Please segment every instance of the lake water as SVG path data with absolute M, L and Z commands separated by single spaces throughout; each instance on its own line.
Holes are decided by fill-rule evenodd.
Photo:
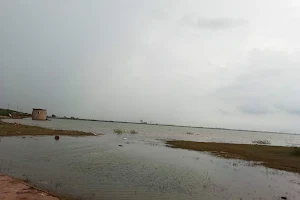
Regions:
M 51 119 L 51 121 L 34 121 L 28 118 L 26 119 L 3 120 L 9 122 L 15 122 L 23 124 L 32 125 L 55 129 L 76 130 L 89 132 L 100 133 L 107 135 L 115 134 L 113 129 L 121 129 L 128 132 L 133 129 L 140 133 L 134 137 L 136 138 L 143 139 L 158 139 L 167 140 L 171 139 L 182 140 L 190 140 L 194 141 L 213 142 L 239 143 L 252 144 L 252 140 L 270 140 L 271 145 L 282 146 L 300 146 L 300 134 L 281 134 L 277 133 L 255 132 L 224 130 L 216 129 L 194 128 L 182 127 L 153 125 L 139 124 L 117 123 L 104 122 L 71 120 L 57 119 Z M 188 132 L 194 133 L 191 135 L 185 134 Z
M 104 199 L 172 199 L 176 200 L 187 199 L 280 199 L 282 195 L 292 199 L 300 199 L 300 175 L 293 173 L 270 169 L 259 166 L 254 166 L 248 162 L 218 158 L 205 153 L 170 148 L 166 147 L 163 140 L 170 139 L 242 143 L 250 143 L 254 140 L 270 140 L 273 145 L 300 145 L 300 135 L 295 135 L 204 129 L 144 125 L 65 120 L 54 119 L 50 121 L 32 121 L 28 119 L 18 120 L 19 123 L 59 129 L 80 130 L 105 134 L 94 137 L 62 137 L 56 142 L 52 136 L 30 137 L 2 137 L 0 141 L 0 172 L 19 178 L 27 178 L 33 183 L 41 187 L 63 195 L 71 194 L 76 197 L 93 200 Z M 139 134 L 133 135 L 129 134 L 117 135 L 112 131 L 116 128 L 124 130 L 130 130 L 135 129 Z M 194 135 L 186 135 L 187 131 L 192 132 Z

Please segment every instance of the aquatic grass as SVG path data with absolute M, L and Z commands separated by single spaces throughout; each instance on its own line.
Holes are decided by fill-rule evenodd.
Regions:
M 16 178 L 14 179 L 22 182 L 23 182 L 27 184 L 31 184 L 31 182 L 27 176 L 28 175 L 22 175 L 26 177 L 24 178 Z
M 300 147 L 293 147 L 293 150 L 292 155 L 299 156 L 300 156 Z
M 30 183 L 30 181 L 28 177 L 26 175 L 26 178 L 22 181 L 26 183 Z
M 194 135 L 193 134 L 192 132 L 186 132 L 186 134 L 190 135 Z
M 268 140 L 253 140 L 252 143 L 255 144 L 270 144 L 272 143 Z
M 130 131 L 131 134 L 138 134 L 138 132 L 133 129 L 133 130 Z
M 118 134 L 119 135 L 123 134 L 124 131 L 120 129 L 114 129 L 114 132 Z
M 93 134 L 86 132 L 77 131 L 69 130 L 59 130 L 44 128 L 36 126 L 32 126 L 19 124 L 15 123 L 10 123 L 4 122 L 0 120 L 0 127 L 1 125 L 0 132 L 0 136 L 26 136 L 33 135 L 31 136 L 50 135 L 54 135 L 52 136 L 58 135 L 77 136 L 93 136 Z
M 166 141 L 168 147 L 175 148 L 185 149 L 203 152 L 209 152 L 211 155 L 227 159 L 238 159 L 253 162 L 257 165 L 261 165 L 270 168 L 287 171 L 299 173 L 300 175 L 300 147 L 275 146 L 265 145 L 239 144 L 224 143 L 206 142 L 182 141 L 173 141 Z

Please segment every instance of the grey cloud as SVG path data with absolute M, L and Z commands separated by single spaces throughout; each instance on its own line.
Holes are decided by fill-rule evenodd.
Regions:
M 199 18 L 196 24 L 198 28 L 208 29 L 213 30 L 220 30 L 225 29 L 238 27 L 243 25 L 247 24 L 247 21 L 242 19 L 238 19 L 222 18 L 216 18 L 212 19 L 206 18 Z
M 296 108 L 298 109 L 285 110 L 288 112 L 292 114 L 299 115 L 300 115 L 300 108 Z
M 240 105 L 235 108 L 241 113 L 248 115 L 262 116 L 287 115 L 300 116 L 300 110 L 298 103 L 300 100 L 300 89 L 298 85 L 299 62 L 295 62 L 290 56 L 290 55 L 283 52 L 267 50 L 254 50 L 249 53 L 248 65 L 240 66 L 241 72 L 231 81 L 233 82 L 216 90 L 217 96 L 229 105 L 230 104 Z
M 20 108 L 30 112 L 31 107 L 40 107 L 47 108 L 50 114 L 112 120 L 137 121 L 141 119 L 164 123 L 250 129 L 282 130 L 283 129 L 300 130 L 297 105 L 300 100 L 299 73 L 299 56 L 295 56 L 293 60 L 288 57 L 286 50 L 294 51 L 299 41 L 299 28 L 283 21 L 281 16 L 275 15 L 270 17 L 272 8 L 260 13 L 255 4 L 249 1 L 246 9 L 234 3 L 220 1 L 217 9 L 215 1 L 202 2 L 197 0 L 191 0 L 188 4 L 183 1 L 174 0 L 170 6 L 169 1 L 147 1 L 133 0 L 128 3 L 120 0 L 106 1 L 48 1 L 46 7 L 44 2 L 36 0 L 20 1 L 2 0 L 0 10 L 4 17 L 0 18 L 1 31 L 0 36 L 0 107 Z M 271 51 L 250 50 L 254 48 L 261 49 L 271 48 Z M 262 8 L 270 8 L 268 3 L 262 4 Z M 296 12 L 284 18 L 288 21 Z M 181 17 L 189 12 L 191 16 Z M 283 14 L 292 12 L 285 9 Z M 270 23 L 268 27 L 264 28 L 266 23 Z M 273 107 L 279 104 L 282 108 Z
M 300 117 L 300 108 L 297 103 L 298 102 L 291 102 L 291 101 L 286 105 L 282 104 L 280 105 L 276 105 L 276 108 L 279 110 L 288 114 L 295 115 L 299 115 Z
M 218 112 L 223 115 L 228 115 L 231 114 L 227 111 L 222 109 L 218 109 Z
M 248 21 L 244 19 L 240 19 L 226 18 L 227 17 L 221 18 L 205 18 L 201 17 L 197 18 L 194 18 L 190 16 L 187 15 L 181 18 L 181 20 L 182 24 L 191 26 L 197 28 L 201 29 L 205 29 L 215 31 L 227 29 L 234 28 L 248 24 Z
M 246 104 L 241 106 L 240 107 L 239 105 L 238 110 L 241 112 L 245 114 L 259 115 L 264 114 L 269 114 L 273 112 L 268 108 L 268 107 L 264 105 L 254 104 Z
M 274 100 L 280 100 L 274 106 L 279 104 L 282 102 L 292 101 L 294 102 L 300 98 L 299 94 L 300 90 L 298 86 L 298 78 L 297 74 L 300 72 L 298 67 L 300 62 L 292 62 L 287 53 L 272 51 L 256 50 L 249 53 L 248 63 L 243 66 L 239 66 L 241 72 L 228 84 L 219 88 L 216 92 L 230 98 L 237 98 L 246 101 L 244 104 L 255 101 L 267 105 Z
M 283 108 L 282 111 L 287 113 L 287 114 L 300 116 L 300 108 Z

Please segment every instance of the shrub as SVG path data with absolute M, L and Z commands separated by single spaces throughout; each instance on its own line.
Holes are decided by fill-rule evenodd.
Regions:
M 300 156 L 300 147 L 294 147 L 293 150 L 292 154 L 296 156 Z
M 270 144 L 272 143 L 268 140 L 253 140 L 252 143 L 255 144 Z
M 119 129 L 114 129 L 114 132 L 120 135 L 121 134 L 123 134 L 123 130 Z
M 131 134 L 138 134 L 138 132 L 133 129 L 133 130 L 130 131 Z

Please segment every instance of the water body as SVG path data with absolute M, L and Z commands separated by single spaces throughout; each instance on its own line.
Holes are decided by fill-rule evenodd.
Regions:
M 208 154 L 204 153 L 166 147 L 163 140 L 168 139 L 180 139 L 202 141 L 214 141 L 242 143 L 250 143 L 255 139 L 267 139 L 276 145 L 298 145 L 300 139 L 298 135 L 293 135 L 229 131 L 206 129 L 183 128 L 111 123 L 63 120 L 56 120 L 41 122 L 26 119 L 17 121 L 24 124 L 37 125 L 51 128 L 90 131 L 105 134 L 97 137 L 62 137 L 56 142 L 52 136 L 30 137 L 2 137 L 0 143 L 0 172 L 19 178 L 27 178 L 35 184 L 43 188 L 65 195 L 71 194 L 76 197 L 80 197 L 84 199 L 146 199 L 215 199 L 280 199 L 282 195 L 292 199 L 300 199 L 300 175 L 293 173 L 270 169 L 239 160 L 231 160 L 213 157 Z M 140 133 L 136 135 L 127 134 L 117 135 L 113 131 L 116 127 L 125 130 L 135 129 Z M 193 132 L 193 135 L 186 135 L 187 131 Z
M 252 144 L 252 140 L 270 140 L 271 145 L 280 146 L 300 146 L 300 134 L 284 134 L 276 133 L 256 132 L 225 130 L 217 129 L 195 128 L 182 127 L 139 124 L 117 123 L 73 120 L 57 119 L 51 119 L 51 121 L 33 121 L 28 118 L 27 119 L 5 120 L 3 121 L 12 122 L 17 122 L 22 124 L 39 126 L 49 128 L 55 129 L 76 130 L 90 132 L 101 133 L 107 135 L 114 134 L 114 129 L 121 129 L 128 132 L 133 129 L 139 133 L 135 138 L 143 139 L 147 138 L 157 140 L 155 139 L 170 140 L 168 139 L 185 140 L 208 142 L 216 142 L 237 143 Z M 185 134 L 188 132 L 194 133 L 191 135 Z

